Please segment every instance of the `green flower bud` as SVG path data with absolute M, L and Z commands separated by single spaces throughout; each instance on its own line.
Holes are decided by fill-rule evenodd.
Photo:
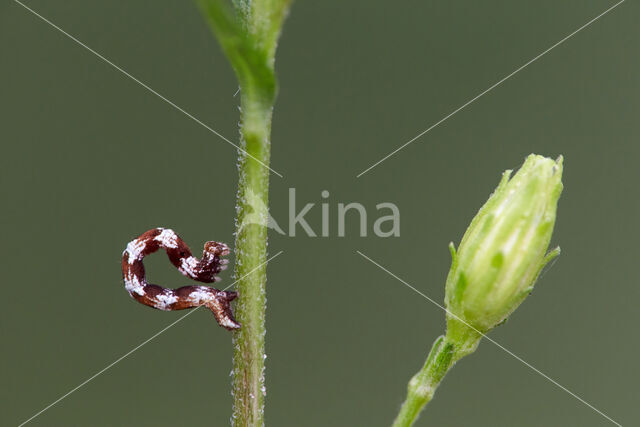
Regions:
M 453 260 L 446 284 L 447 334 L 454 341 L 467 342 L 467 348 L 459 357 L 474 350 L 480 336 L 505 320 L 520 304 L 532 290 L 535 282 L 543 267 L 560 253 L 559 247 L 547 253 L 555 222 L 557 203 L 562 191 L 562 156 L 555 160 L 531 154 L 518 172 L 510 179 L 512 171 L 506 170 L 497 188 L 472 221 L 459 246 L 457 254 L 452 242 L 450 246 Z

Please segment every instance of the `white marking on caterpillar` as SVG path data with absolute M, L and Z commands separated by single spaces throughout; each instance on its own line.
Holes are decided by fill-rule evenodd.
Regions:
M 135 275 L 129 273 L 127 277 L 128 280 L 125 280 L 125 287 L 130 294 L 132 293 L 136 293 L 139 295 L 144 295 L 144 293 L 143 286 Z
M 187 258 L 182 258 L 180 267 L 179 268 L 180 272 L 185 275 L 190 276 L 194 270 L 198 262 L 198 261 L 195 257 L 191 256 Z
M 160 229 L 162 230 L 160 234 L 154 238 L 154 240 L 160 242 L 162 246 L 166 248 L 170 248 L 174 249 L 178 247 L 177 242 L 177 235 L 170 229 Z
M 143 257 L 142 253 L 144 252 L 146 245 L 145 241 L 137 240 L 132 241 L 128 244 L 124 253 L 122 254 L 124 255 L 128 254 L 128 263 L 133 264 L 137 260 L 141 260 Z
M 160 303 L 158 307 L 156 308 L 163 310 L 170 310 L 169 306 L 174 303 L 178 302 L 178 297 L 174 295 L 161 293 L 163 294 L 158 294 L 156 297 Z

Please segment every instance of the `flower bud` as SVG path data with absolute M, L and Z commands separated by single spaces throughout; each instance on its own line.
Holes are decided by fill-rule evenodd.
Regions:
M 445 301 L 448 312 L 447 319 L 448 335 L 472 342 L 468 337 L 473 334 L 476 339 L 506 319 L 532 290 L 542 268 L 560 253 L 559 247 L 547 253 L 556 217 L 557 202 L 562 191 L 562 156 L 555 160 L 532 154 L 527 159 L 518 172 L 510 179 L 512 170 L 505 171 L 497 188 L 472 221 L 459 246 L 457 254 L 452 242 L 450 246 L 453 260 L 447 280 Z M 478 342 L 468 349 L 472 352 Z

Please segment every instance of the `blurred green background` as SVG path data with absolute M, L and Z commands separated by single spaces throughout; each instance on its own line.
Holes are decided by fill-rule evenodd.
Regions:
M 275 426 L 389 426 L 403 399 L 407 380 L 421 365 L 434 339 L 444 331 L 444 312 L 355 253 L 359 249 L 435 300 L 442 301 L 449 263 L 448 242 L 458 242 L 470 220 L 494 188 L 503 169 L 518 167 L 529 152 L 565 157 L 565 184 L 553 244 L 560 244 L 564 253 L 509 322 L 491 333 L 491 337 L 623 425 L 638 424 L 638 288 L 640 83 L 638 3 L 626 2 L 361 178 L 357 174 L 614 4 L 608 1 L 297 1 L 293 7 L 277 56 L 280 90 L 273 127 L 272 167 L 285 177 L 272 176 L 271 210 L 282 227 L 287 227 L 288 188 L 296 188 L 298 205 L 317 203 L 306 219 L 319 232 L 321 191 L 330 191 L 331 238 L 308 238 L 300 228 L 296 238 L 271 233 L 269 253 L 285 252 L 269 265 L 267 360 L 267 424 Z M 186 313 L 165 313 L 140 306 L 127 295 L 121 282 L 120 255 L 127 242 L 153 226 L 173 227 L 198 254 L 205 239 L 232 242 L 236 169 L 236 150 L 15 3 L 4 0 L 0 6 L 0 109 L 2 225 L 2 272 L 0 424 L 16 426 Z M 237 140 L 238 101 L 234 76 L 192 1 L 59 1 L 29 0 L 29 6 L 230 139 Z M 225 426 L 230 416 L 230 334 L 217 326 L 210 312 L 198 310 L 29 423 L 35 426 Z M 474 355 L 464 360 L 449 374 L 417 426 L 604 426 L 613 424 L 486 340 Z M 360 202 L 369 209 L 371 231 L 378 202 L 394 202 L 402 212 L 400 238 L 358 237 L 358 221 L 347 220 L 347 237 L 337 238 L 336 211 L 337 203 Z M 189 283 L 158 253 L 147 260 L 150 281 L 174 287 Z M 223 285 L 232 283 L 231 272 L 225 272 Z

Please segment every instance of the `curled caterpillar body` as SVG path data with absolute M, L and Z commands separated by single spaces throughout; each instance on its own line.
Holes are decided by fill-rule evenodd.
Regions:
M 175 289 L 169 289 L 146 282 L 144 265 L 142 261 L 144 257 L 163 248 L 174 266 L 184 275 L 194 280 L 205 283 L 211 283 L 220 279 L 215 275 L 225 269 L 228 260 L 219 258 L 229 254 L 229 249 L 226 244 L 210 241 L 205 244 L 202 258 L 198 259 L 192 256 L 190 249 L 184 242 L 173 230 L 162 228 L 154 228 L 144 233 L 129 243 L 123 253 L 122 264 L 122 270 L 125 287 L 131 296 L 139 302 L 154 308 L 165 311 L 187 309 L 203 305 L 211 310 L 220 326 L 230 330 L 239 329 L 240 325 L 234 318 L 230 302 L 238 296 L 236 292 L 222 291 L 206 286 L 186 286 Z

